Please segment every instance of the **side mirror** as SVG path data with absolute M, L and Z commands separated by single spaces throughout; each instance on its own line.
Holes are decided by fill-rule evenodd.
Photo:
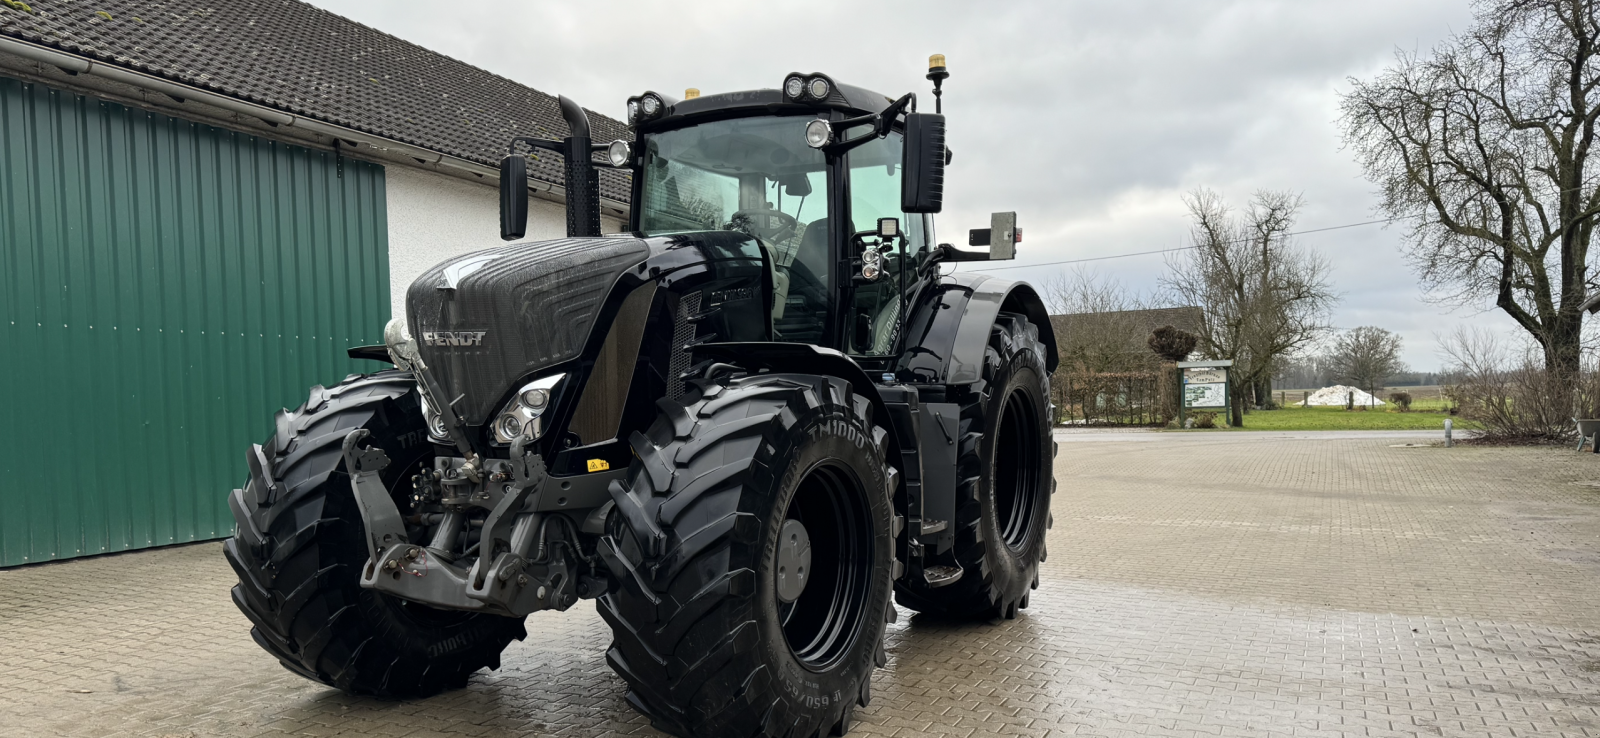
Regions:
M 902 211 L 909 213 L 939 213 L 942 209 L 943 179 L 947 155 L 945 144 L 945 118 L 940 114 L 908 113 L 906 117 L 902 182 Z
M 525 234 L 528 214 L 527 171 L 526 159 L 522 155 L 512 154 L 501 159 L 499 176 L 501 236 L 503 240 L 510 241 L 523 238 Z

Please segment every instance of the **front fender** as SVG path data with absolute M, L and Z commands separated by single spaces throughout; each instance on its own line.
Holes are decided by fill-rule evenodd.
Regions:
M 898 368 L 918 382 L 953 385 L 971 384 L 981 379 L 983 363 L 991 329 L 1000 311 L 1022 313 L 1036 326 L 1047 353 L 1045 360 L 1047 370 L 1054 371 L 1058 364 L 1057 343 L 1047 310 L 1033 287 L 1025 282 L 1000 279 L 977 273 L 957 273 L 942 278 L 914 307 L 908 326 L 908 343 Z
M 717 342 L 697 345 L 692 349 L 696 359 L 710 359 L 726 362 L 747 369 L 765 369 L 776 372 L 822 375 L 839 377 L 850 383 L 854 392 L 868 399 L 873 406 L 875 422 L 889 430 L 890 414 L 875 383 L 851 357 L 835 350 L 808 344 L 777 342 Z M 898 445 L 892 432 L 890 436 L 891 451 L 898 454 Z

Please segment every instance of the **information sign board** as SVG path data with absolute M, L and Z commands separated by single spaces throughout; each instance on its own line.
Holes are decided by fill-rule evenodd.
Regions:
M 1208 408 L 1224 408 L 1228 406 L 1228 368 L 1224 366 L 1183 367 L 1183 405 L 1185 409 Z
M 1204 383 L 1200 384 L 1188 383 L 1184 387 L 1184 402 L 1186 408 L 1200 408 L 1225 407 L 1227 403 L 1226 383 Z

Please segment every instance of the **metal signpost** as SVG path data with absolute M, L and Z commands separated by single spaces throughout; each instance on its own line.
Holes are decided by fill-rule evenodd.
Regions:
M 1180 405 L 1180 426 L 1184 423 L 1189 410 L 1221 410 L 1226 418 L 1229 401 L 1230 368 L 1233 364 L 1232 360 L 1178 362 L 1177 366 L 1182 376 L 1182 401 Z

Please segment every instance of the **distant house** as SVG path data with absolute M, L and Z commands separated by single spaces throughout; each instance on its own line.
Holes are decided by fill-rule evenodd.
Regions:
M 511 135 L 566 136 L 556 97 L 294 0 L 33 0 L 0 4 L 0 343 L 0 375 L 8 380 L 0 456 L 0 566 L 219 537 L 233 531 L 225 495 L 243 478 L 247 445 L 268 437 L 275 409 L 302 403 L 308 387 L 381 366 L 346 358 L 345 347 L 380 342 L 383 325 L 401 310 L 406 285 L 426 268 L 462 251 L 498 245 L 497 164 Z M 543 152 L 530 163 L 530 238 L 566 234 L 560 157 Z M 604 229 L 618 231 L 628 211 L 629 179 L 608 169 L 600 175 Z M 590 113 L 595 141 L 632 137 L 622 122 Z
M 1151 367 L 1156 360 L 1146 342 L 1153 330 L 1168 325 L 1199 335 L 1204 314 L 1200 307 L 1184 306 L 1152 309 L 1052 315 L 1051 322 L 1057 337 L 1062 369 L 1069 371 L 1110 372 L 1135 371 Z

